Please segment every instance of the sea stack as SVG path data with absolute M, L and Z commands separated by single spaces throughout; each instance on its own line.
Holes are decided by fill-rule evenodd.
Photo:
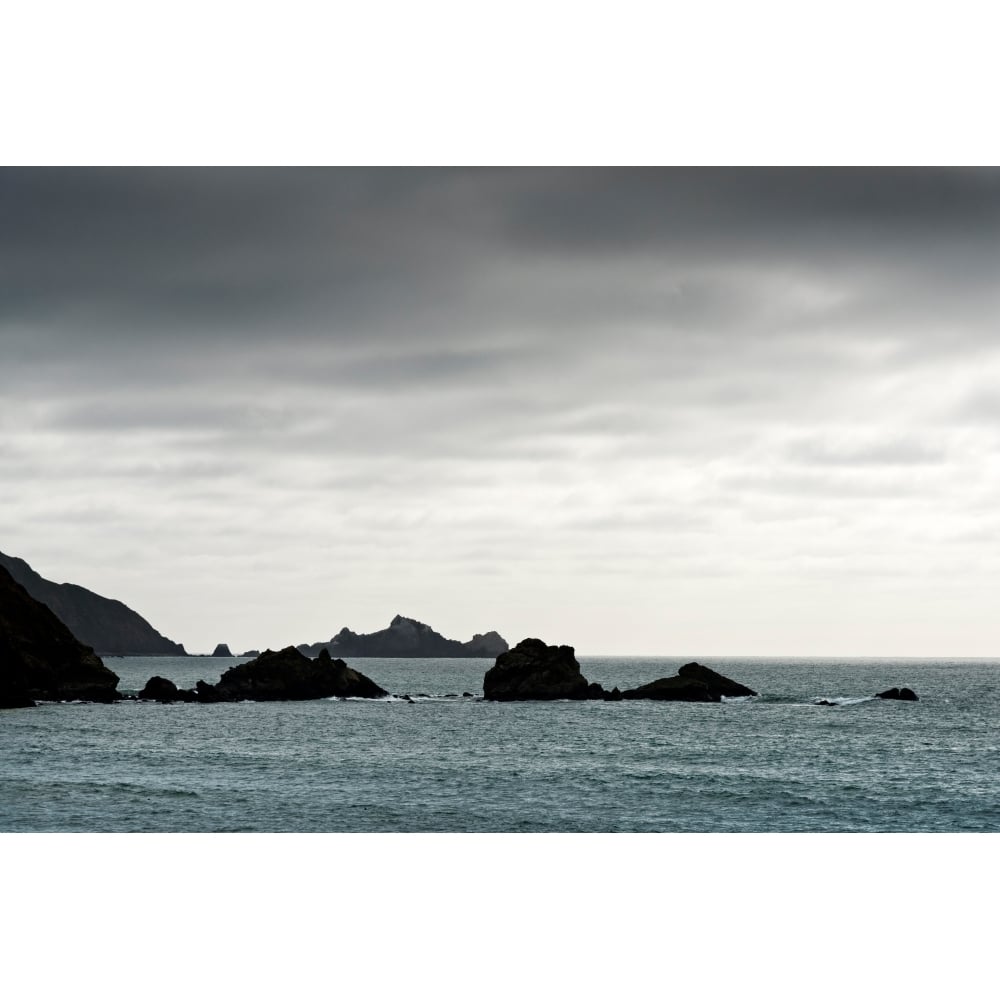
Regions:
M 522 640 L 512 649 L 499 655 L 494 666 L 486 672 L 484 679 L 484 694 L 487 701 L 582 699 L 592 696 L 601 697 L 604 692 L 589 694 L 591 686 L 581 672 L 572 646 L 550 646 L 535 637 Z
M 228 645 L 224 643 L 220 643 L 215 648 L 212 654 L 213 657 L 232 657 L 232 654 Z

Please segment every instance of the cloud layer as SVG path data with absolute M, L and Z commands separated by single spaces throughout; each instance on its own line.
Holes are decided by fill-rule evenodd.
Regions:
M 981 170 L 197 170 L 0 170 L 0 548 L 28 559 L 40 572 L 123 599 L 188 648 L 279 645 L 328 637 L 343 624 L 370 631 L 402 611 L 461 639 L 494 626 L 513 641 L 532 633 L 592 653 L 816 653 L 990 655 L 1000 638 L 989 599 L 998 566 L 995 504 L 1000 436 L 997 252 L 1000 233 L 1000 174 Z

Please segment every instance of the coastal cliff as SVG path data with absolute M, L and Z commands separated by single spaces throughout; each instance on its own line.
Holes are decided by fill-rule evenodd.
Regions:
M 36 600 L 0 565 L 0 708 L 31 707 L 36 700 L 84 700 L 106 702 L 117 700 L 118 676 L 105 666 L 92 649 L 80 643 L 46 605 Z
M 42 577 L 24 560 L 0 552 L 0 566 L 36 600 L 46 605 L 80 642 L 93 648 L 100 656 L 184 656 L 186 652 L 183 646 L 164 637 L 143 618 L 120 601 L 104 597 L 75 584 L 57 584 Z

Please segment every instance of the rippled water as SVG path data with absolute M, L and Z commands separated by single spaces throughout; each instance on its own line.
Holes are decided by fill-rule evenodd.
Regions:
M 631 702 L 488 703 L 482 700 L 482 677 L 492 660 L 351 660 L 351 664 L 393 692 L 415 696 L 414 703 L 396 699 L 165 706 L 147 703 L 49 705 L 0 713 L 0 831 L 669 831 L 995 831 L 1000 829 L 999 665 L 993 661 L 702 658 L 702 662 L 762 692 L 759 697 L 714 704 Z M 188 658 L 108 658 L 124 692 L 136 691 L 155 673 L 189 687 L 242 659 Z M 625 688 L 673 673 L 686 658 L 580 658 L 587 679 Z M 921 695 L 917 704 L 870 700 L 875 691 L 905 684 Z M 836 707 L 816 706 L 818 697 L 840 701 Z

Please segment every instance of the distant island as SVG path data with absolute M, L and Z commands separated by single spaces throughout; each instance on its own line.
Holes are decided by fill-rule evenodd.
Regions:
M 358 634 L 345 627 L 328 641 L 300 645 L 295 648 L 307 656 L 316 657 L 324 650 L 334 657 L 392 657 L 409 658 L 432 657 L 474 657 L 493 658 L 508 650 L 509 644 L 495 631 L 475 635 L 467 642 L 446 638 L 424 623 L 397 614 L 386 629 L 367 634 Z
M 42 577 L 24 560 L 0 552 L 0 566 L 36 600 L 46 605 L 81 644 L 91 647 L 100 656 L 185 656 L 186 652 L 183 645 L 171 641 L 156 631 L 150 623 L 120 601 L 104 597 L 80 586 L 69 583 L 57 584 Z

